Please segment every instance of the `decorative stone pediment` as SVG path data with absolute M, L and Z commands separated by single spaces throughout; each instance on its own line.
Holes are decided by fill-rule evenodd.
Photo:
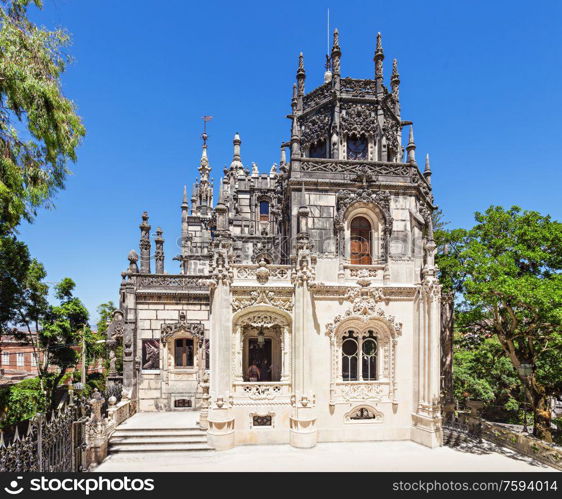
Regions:
M 380 209 L 385 219 L 385 227 L 390 232 L 393 222 L 390 209 L 390 193 L 387 191 L 374 191 L 365 187 L 354 191 L 350 190 L 343 190 L 338 193 L 337 198 L 337 213 L 335 219 L 336 229 L 344 226 L 345 215 L 349 208 L 359 203 L 374 205 Z
M 349 320 L 358 320 L 365 323 L 374 320 L 382 321 L 387 325 L 391 335 L 393 338 L 401 334 L 402 328 L 402 323 L 396 321 L 395 317 L 385 312 L 378 304 L 385 299 L 383 288 L 369 288 L 350 288 L 346 294 L 345 299 L 351 302 L 351 306 L 342 314 L 336 316 L 332 322 L 326 325 L 328 335 L 333 335 L 342 323 Z
M 232 307 L 235 312 L 254 305 L 265 304 L 290 312 L 293 308 L 293 299 L 289 296 L 283 296 L 271 290 L 262 288 L 251 292 L 249 296 L 245 296 L 235 297 L 232 301 Z
M 243 326 L 249 326 L 257 328 L 263 327 L 266 328 L 270 328 L 276 326 L 288 326 L 289 324 L 287 320 L 282 315 L 269 312 L 262 312 L 256 311 L 240 318 L 237 323 L 238 325 Z
M 179 321 L 174 323 L 164 323 L 161 327 L 161 341 L 164 346 L 167 341 L 177 333 L 181 332 L 185 332 L 190 334 L 201 343 L 204 338 L 204 324 L 197 322 L 191 322 L 187 321 L 185 313 L 181 312 Z

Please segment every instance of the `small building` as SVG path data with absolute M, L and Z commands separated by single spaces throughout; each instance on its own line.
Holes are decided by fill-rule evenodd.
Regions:
M 397 62 L 393 61 L 389 87 L 384 82 L 382 37 L 377 35 L 373 79 L 341 77 L 341 51 L 336 30 L 322 85 L 306 93 L 304 57 L 300 54 L 290 108 L 290 137 L 281 144 L 280 160 L 265 173 L 242 162 L 240 134 L 234 134 L 232 159 L 220 182 L 218 203 L 214 204 L 207 136 L 204 132 L 198 179 L 189 198 L 185 187 L 181 207 L 181 253 L 174 258 L 179 264 L 178 272 L 165 272 L 163 232 L 158 228 L 153 235 L 146 211 L 140 225 L 140 258 L 134 249 L 128 256 L 129 266 L 122 276 L 119 305 L 109 330 L 110 346 L 123 342 L 123 379 L 125 394 L 138 400 L 139 411 L 201 410 L 201 424 L 208 427 L 208 440 L 217 450 L 244 444 L 289 443 L 296 447 L 312 447 L 318 442 L 373 440 L 412 440 L 431 447 L 441 445 L 440 386 L 440 286 L 435 273 L 432 213 L 435 209 L 428 156 L 422 172 L 417 164 L 412 123 L 402 119 L 399 94 L 400 81 Z M 408 127 L 407 142 L 403 145 L 403 128 Z

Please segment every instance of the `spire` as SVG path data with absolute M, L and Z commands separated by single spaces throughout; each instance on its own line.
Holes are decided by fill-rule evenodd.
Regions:
M 301 145 L 300 132 L 297 118 L 296 114 L 292 116 L 291 140 L 291 158 L 297 157 L 301 157 Z
M 182 207 L 184 204 L 187 208 L 188 203 L 187 194 L 187 187 L 188 186 L 184 185 L 183 192 L 183 198 Z
M 241 140 L 237 131 L 234 136 L 233 143 L 233 159 L 230 165 L 230 170 L 235 173 L 239 174 L 243 174 L 244 170 L 243 165 L 241 161 L 241 150 L 240 146 L 241 144 Z
M 291 102 L 292 114 L 294 114 L 296 113 L 297 105 L 297 85 L 298 84 L 294 83 L 292 89 L 292 97 Z
M 203 140 L 202 153 L 200 161 L 200 165 L 198 169 L 200 176 L 201 183 L 207 183 L 209 180 L 209 174 L 211 170 L 208 159 L 207 152 L 207 146 L 206 142 L 207 138 L 207 134 L 204 132 L 202 136 Z
M 159 226 L 156 231 L 155 246 L 155 273 L 160 274 L 164 274 L 164 239 L 162 238 L 163 232 Z
M 299 55 L 299 64 L 296 75 L 297 81 L 297 111 L 301 112 L 303 108 L 303 100 L 305 89 L 304 87 L 305 83 L 305 79 L 306 75 L 304 67 L 304 57 L 302 51 Z
M 140 245 L 141 258 L 140 259 L 140 273 L 150 273 L 150 252 L 151 248 L 150 237 L 150 231 L 151 227 L 148 221 L 149 219 L 148 213 L 145 211 L 142 215 L 142 221 L 139 227 L 141 232 Z
M 341 52 L 339 44 L 339 30 L 335 28 L 333 36 L 333 44 L 331 54 L 332 67 L 332 71 L 334 78 L 339 78 L 340 74 L 340 64 Z
M 416 146 L 414 140 L 413 125 L 410 125 L 409 134 L 409 138 L 408 143 L 406 148 L 407 152 L 407 159 L 409 163 L 414 164 L 418 164 L 416 163 L 415 152 Z
M 374 54 L 375 70 L 375 79 L 382 84 L 383 74 L 383 65 L 384 55 L 382 45 L 382 37 L 380 31 L 377 35 L 376 49 Z
M 286 152 L 285 147 L 281 147 L 280 160 L 280 166 L 282 166 L 286 164 Z
M 393 61 L 392 73 L 391 80 L 391 84 L 393 93 L 398 93 L 398 89 L 400 82 L 400 76 L 398 70 L 398 63 L 396 58 L 394 58 Z
M 429 184 L 431 184 L 431 176 L 432 174 L 430 164 L 430 159 L 429 154 L 430 153 L 426 154 L 425 162 L 425 166 L 423 174 Z

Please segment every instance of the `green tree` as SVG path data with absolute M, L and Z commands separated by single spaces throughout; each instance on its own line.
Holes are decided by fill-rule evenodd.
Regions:
M 527 399 L 534 413 L 534 435 L 551 442 L 549 397 L 560 394 L 562 378 L 562 254 L 562 224 L 534 211 L 523 211 L 516 206 L 508 210 L 493 205 L 485 213 L 476 213 L 476 225 L 468 233 L 459 257 L 463 267 L 462 291 L 464 299 L 459 325 L 462 331 L 486 337 L 493 337 L 497 339 L 505 355 L 511 362 L 524 388 Z M 530 365 L 533 371 L 527 376 L 521 365 Z
M 75 367 L 78 362 L 82 338 L 89 330 L 88 321 L 89 315 L 87 310 L 80 300 L 72 294 L 76 284 L 70 279 L 65 277 L 55 287 L 55 295 L 60 304 L 49 307 L 46 314 L 40 321 L 40 329 L 38 333 L 38 340 L 40 348 L 44 353 L 40 368 L 40 377 L 47 381 L 45 388 L 50 405 L 54 404 L 55 389 L 70 368 Z M 54 375 L 49 375 L 49 369 L 52 365 L 57 368 Z
M 442 287 L 441 300 L 441 362 L 442 384 L 442 400 L 450 410 L 453 404 L 454 383 L 453 378 L 454 351 L 453 347 L 455 315 L 455 305 L 463 286 L 464 278 L 464 268 L 462 258 L 462 251 L 467 232 L 462 229 L 449 230 L 445 227 L 449 224 L 444 221 L 441 210 L 436 210 L 433 215 L 434 238 L 436 246 L 436 264 L 439 270 L 438 275 Z
M 37 26 L 28 19 L 28 9 L 31 3 L 41 8 L 42 0 L 0 0 L 0 235 L 9 234 L 23 219 L 32 220 L 38 206 L 48 206 L 54 193 L 63 187 L 68 173 L 67 162 L 76 160 L 76 149 L 85 133 L 85 129 L 72 101 L 63 96 L 60 78 L 71 58 L 64 51 L 70 41 L 69 35 L 62 29 L 51 31 Z

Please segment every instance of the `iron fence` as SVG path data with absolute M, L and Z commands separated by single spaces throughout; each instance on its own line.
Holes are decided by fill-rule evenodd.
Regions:
M 40 413 L 30 420 L 0 431 L 0 472 L 71 472 L 82 471 L 85 465 L 86 435 L 86 425 L 90 412 L 89 404 L 83 399 L 78 401 L 66 403 L 49 414 Z

